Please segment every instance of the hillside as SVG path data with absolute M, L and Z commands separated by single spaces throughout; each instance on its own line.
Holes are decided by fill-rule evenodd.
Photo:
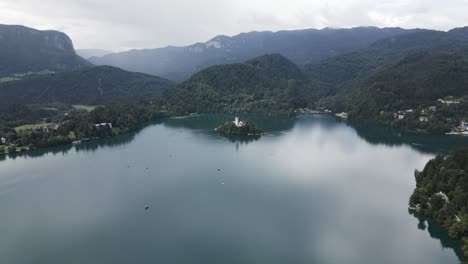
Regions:
M 146 74 L 127 72 L 120 69 L 108 66 L 98 66 L 72 71 L 45 75 L 31 76 L 18 81 L 0 83 L 0 102 L 12 102 L 24 104 L 43 104 L 55 102 L 60 102 L 70 104 L 86 104 L 93 105 L 136 101 L 160 94 L 172 85 L 170 81 Z
M 468 97 L 468 60 L 460 56 L 445 54 L 418 53 L 407 57 L 397 64 L 387 68 L 362 83 L 362 87 L 349 96 L 345 111 L 349 112 L 349 116 L 354 119 L 361 119 L 372 120 L 413 129 L 421 129 L 436 132 L 450 132 L 451 128 L 467 118 L 468 108 L 463 98 Z M 451 105 L 440 103 L 438 100 L 449 96 L 460 99 L 460 103 Z M 396 119 L 395 113 L 412 109 L 415 113 L 409 112 Z M 435 111 L 426 111 L 431 107 L 435 107 Z M 420 121 L 420 117 L 425 117 L 428 121 Z
M 414 33 L 401 35 L 378 41 L 365 50 L 342 55 L 325 60 L 320 63 L 307 65 L 304 70 L 313 83 L 317 84 L 316 89 L 317 95 L 323 99 L 317 105 L 322 108 L 327 108 L 337 112 L 348 112 L 351 119 L 370 120 L 389 125 L 406 128 L 413 130 L 424 130 L 434 132 L 449 132 L 461 122 L 467 118 L 466 114 L 468 107 L 464 98 L 468 96 L 467 62 L 468 54 L 468 42 L 463 41 L 464 31 L 455 34 L 452 32 L 421 31 Z M 442 99 L 453 96 L 459 103 L 451 105 L 438 102 L 438 99 Z M 412 114 L 402 112 L 410 109 L 414 110 Z M 429 108 L 438 110 L 428 112 Z
M 20 74 L 30 72 L 38 72 L 46 70 L 53 71 L 63 71 L 77 69 L 86 66 L 90 66 L 91 64 L 76 54 L 71 40 L 66 34 L 56 31 L 41 31 L 23 26 L 9 25 L 0 25 L 0 77 L 12 74 Z
M 291 115 L 296 108 L 305 106 L 308 101 L 312 101 L 312 94 L 307 81 L 300 69 L 289 60 L 278 54 L 260 56 L 244 63 L 212 66 L 194 75 L 187 81 L 165 92 L 159 101 L 168 111 L 179 114 L 219 112 L 224 113 L 243 112 L 270 115 Z
M 187 79 L 193 74 L 207 67 L 218 64 L 238 63 L 264 54 L 279 53 L 299 65 L 318 62 L 323 59 L 342 54 L 367 48 L 372 43 L 378 40 L 405 33 L 413 32 L 415 30 L 406 30 L 399 28 L 358 27 L 349 29 L 334 29 L 328 28 L 320 30 L 313 29 L 289 31 L 269 32 L 257 32 L 243 33 L 232 37 L 224 36 L 218 36 L 204 43 L 198 43 L 184 47 L 170 47 L 154 49 L 132 50 L 125 52 L 110 54 L 99 58 L 95 57 L 89 60 L 96 65 L 111 65 L 127 70 L 147 73 L 177 81 L 183 81 Z
M 461 31 L 456 34 L 451 31 L 447 33 L 438 31 L 428 30 L 421 30 L 417 32 L 395 36 L 377 41 L 371 45 L 366 49 L 329 58 L 318 63 L 309 64 L 305 66 L 305 71 L 311 80 L 322 84 L 320 92 L 321 96 L 343 95 L 352 92 L 354 88 L 362 86 L 362 83 L 375 74 L 385 71 L 386 67 L 397 64 L 406 57 L 416 53 L 427 52 L 437 54 L 452 54 L 464 56 L 468 55 L 468 42 L 462 41 L 465 36 L 468 40 L 468 31 Z
M 431 217 L 434 221 L 442 225 L 447 228 L 451 237 L 458 239 L 463 239 L 465 245 L 464 250 L 465 261 L 468 256 L 468 206 L 468 147 L 452 151 L 448 156 L 438 156 L 434 159 L 428 162 L 422 172 L 415 171 L 416 184 L 416 188 L 410 199 L 410 205 L 412 209 L 425 216 Z

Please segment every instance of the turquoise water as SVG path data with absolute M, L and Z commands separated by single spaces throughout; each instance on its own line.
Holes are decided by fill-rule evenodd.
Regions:
M 442 153 L 453 147 L 468 144 L 466 138 L 409 134 L 371 125 L 343 123 L 329 117 L 317 115 L 291 119 L 256 117 L 242 117 L 254 122 L 270 134 L 259 138 L 226 138 L 214 133 L 213 128 L 229 117 L 219 115 L 209 115 L 167 120 L 149 126 L 135 134 L 87 143 L 74 147 L 70 146 L 32 152 L 20 156 L 3 158 L 0 162 L 0 263 L 89 263 L 352 263 L 459 263 L 460 243 L 449 239 L 440 227 L 408 213 L 407 204 L 415 185 L 413 171 L 420 168 L 437 153 Z

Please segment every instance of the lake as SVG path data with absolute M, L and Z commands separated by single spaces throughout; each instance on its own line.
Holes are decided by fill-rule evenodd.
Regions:
M 408 212 L 408 199 L 415 187 L 414 170 L 420 169 L 437 153 L 445 153 L 448 149 L 468 143 L 468 138 L 406 133 L 382 127 L 365 124 L 348 124 L 327 116 L 313 115 L 292 119 L 243 116 L 269 133 L 261 138 L 226 138 L 215 133 L 212 129 L 232 116 L 206 115 L 197 117 L 169 119 L 153 124 L 134 134 L 69 146 L 30 152 L 13 157 L 3 157 L 0 162 L 0 263 L 16 264 L 109 263 L 225 263 L 361 264 L 366 263 L 459 263 L 460 243 L 450 239 L 441 227 Z

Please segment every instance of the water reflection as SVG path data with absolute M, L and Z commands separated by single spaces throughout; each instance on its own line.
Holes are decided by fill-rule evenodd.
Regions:
M 83 143 L 83 144 L 76 145 L 75 148 L 77 152 L 94 152 L 102 148 L 107 147 L 117 147 L 131 143 L 139 132 L 133 132 L 135 133 L 131 133 L 115 137 L 107 138 L 100 140 L 95 140 Z
M 430 219 L 419 214 L 411 210 L 408 210 L 408 213 L 418 219 L 418 224 L 417 226 L 419 230 L 423 231 L 427 230 L 431 238 L 435 239 L 440 241 L 441 247 L 445 249 L 449 249 L 453 250 L 459 259 L 462 260 L 463 258 L 462 242 L 458 240 L 455 240 L 449 237 L 448 232 L 440 225 L 434 222 Z
M 237 135 L 219 135 L 224 138 L 233 143 L 235 143 L 236 149 L 236 151 L 239 151 L 239 148 L 244 145 L 248 145 L 250 143 L 257 141 L 261 138 L 261 136 L 253 135 L 249 136 Z
M 207 115 L 202 115 L 187 117 L 166 119 L 164 122 L 165 126 L 173 128 L 184 128 L 192 130 L 212 131 L 221 124 L 228 120 L 233 120 L 236 115 L 218 114 L 205 114 Z M 296 118 L 280 118 L 260 116 L 252 115 L 245 115 L 239 115 L 239 117 L 253 123 L 257 126 L 270 133 L 283 132 L 291 130 L 294 126 L 296 122 Z
M 369 143 L 378 145 L 379 144 L 390 146 L 396 146 L 407 145 L 420 152 L 433 154 L 446 153 L 450 150 L 464 145 L 468 145 L 468 138 L 460 136 L 434 135 L 436 134 L 410 132 L 406 132 L 389 127 L 376 125 L 362 122 L 350 122 L 349 125 L 356 131 L 358 135 Z
M 387 140 L 384 131 L 376 130 L 365 134 L 369 141 L 346 124 L 324 115 L 282 119 L 240 116 L 261 126 L 270 134 L 261 138 L 224 137 L 214 132 L 213 128 L 233 116 L 206 115 L 182 119 L 168 119 L 156 126 L 149 126 L 139 133 L 48 150 L 58 155 L 26 160 L 7 161 L 0 164 L 0 210 L 2 217 L 0 224 L 0 263 L 64 263 L 68 259 L 83 263 L 346 263 L 352 264 L 369 263 L 456 263 L 460 248 L 451 242 L 442 229 L 438 229 L 426 221 L 417 221 L 406 212 L 406 204 L 414 185 L 413 169 L 422 166 L 432 157 L 408 147 L 386 147 L 409 144 L 401 140 Z M 428 230 L 431 237 L 419 230 Z M 443 247 L 451 250 L 440 250 L 439 242 Z M 149 204 L 150 210 L 143 210 Z
M 304 115 L 297 118 L 280 118 L 250 115 L 241 115 L 240 117 L 254 123 L 270 134 L 277 136 L 290 131 L 296 126 L 307 127 L 320 126 L 321 129 L 333 129 L 340 125 L 345 125 L 354 129 L 359 137 L 371 144 L 378 145 L 382 144 L 388 146 L 399 146 L 406 145 L 422 153 L 435 154 L 442 153 L 446 153 L 450 150 L 464 145 L 468 145 L 468 137 L 439 135 L 410 132 L 404 132 L 394 128 L 361 122 L 347 122 L 336 119 L 327 115 Z M 10 155 L 0 155 L 0 162 L 8 158 L 13 159 L 24 157 L 29 158 L 36 158 L 47 154 L 58 155 L 64 155 L 74 149 L 78 152 L 94 152 L 105 147 L 117 147 L 131 143 L 135 138 L 144 128 L 139 131 L 115 137 L 89 141 L 75 146 L 67 145 L 17 153 Z M 210 114 L 176 118 L 170 118 L 154 122 L 148 125 L 162 124 L 167 127 L 178 129 L 185 129 L 194 134 L 210 138 L 221 136 L 212 130 L 227 120 L 233 119 L 236 115 Z M 251 136 L 222 136 L 222 137 L 235 144 L 237 151 L 240 146 L 258 141 L 261 137 Z

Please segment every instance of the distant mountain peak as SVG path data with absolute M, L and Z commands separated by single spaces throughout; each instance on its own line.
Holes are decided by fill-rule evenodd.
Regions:
M 50 30 L 39 30 L 17 25 L 0 25 L 0 75 L 17 73 L 36 72 L 46 70 L 59 71 L 75 69 L 92 65 L 76 54 L 72 41 L 66 34 L 58 31 Z
M 268 31 L 241 33 L 234 36 L 219 35 L 207 41 L 183 47 L 169 47 L 136 51 L 130 51 L 112 54 L 99 58 L 90 58 L 91 62 L 98 65 L 113 65 L 127 70 L 147 73 L 163 77 L 180 82 L 186 80 L 196 72 L 213 65 L 239 63 L 264 54 L 278 53 L 299 65 L 303 65 L 314 62 L 318 62 L 329 57 L 363 49 L 376 41 L 410 31 L 398 28 L 388 28 L 382 29 L 375 27 L 361 27 L 352 29 L 316 30 L 318 29 L 286 30 L 274 32 Z

